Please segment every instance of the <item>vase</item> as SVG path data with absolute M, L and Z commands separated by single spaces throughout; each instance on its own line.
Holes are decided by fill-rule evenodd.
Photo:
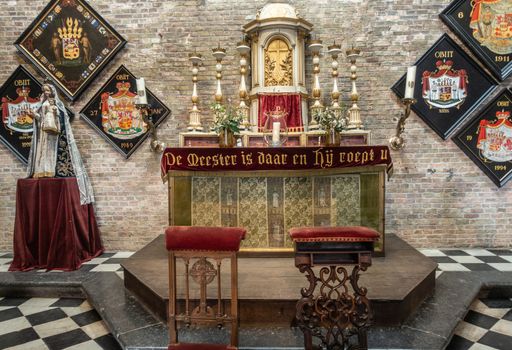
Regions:
M 231 148 L 235 146 L 235 141 L 236 143 L 234 132 L 228 129 L 222 129 L 219 134 L 219 147 L 224 148 Z
M 326 130 L 325 139 L 325 146 L 340 146 L 341 138 L 340 133 L 334 129 L 328 129 Z

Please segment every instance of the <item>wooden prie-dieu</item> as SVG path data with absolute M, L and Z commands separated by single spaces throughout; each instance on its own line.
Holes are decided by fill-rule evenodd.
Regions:
M 359 286 L 360 272 L 365 271 L 371 264 L 373 249 L 373 244 L 379 237 L 378 232 L 366 227 L 357 226 L 353 227 L 314 227 L 292 228 L 289 233 L 295 244 L 295 265 L 301 273 L 305 274 L 309 284 L 300 291 L 301 296 L 296 305 L 296 318 L 299 326 L 304 334 L 305 350 L 313 350 L 313 336 L 320 340 L 322 349 L 333 350 L 357 349 L 362 350 L 367 349 L 367 330 L 372 320 L 372 313 L 366 288 Z M 353 265 L 351 274 L 345 265 Z M 315 267 L 319 268 L 315 274 Z M 352 340 L 357 337 L 357 341 Z
M 242 228 L 230 228 L 183 226 L 171 226 L 166 231 L 166 247 L 168 251 L 169 277 L 169 296 L 168 319 L 170 339 L 169 350 L 214 350 L 237 349 L 238 343 L 238 276 L 237 255 L 240 245 L 246 234 L 246 230 Z M 216 325 L 220 328 L 226 324 L 231 326 L 230 346 L 182 343 L 178 340 L 178 322 L 182 322 L 188 327 L 192 325 Z M 223 260 L 229 260 L 231 280 L 230 308 L 223 308 L 222 297 L 221 268 Z M 178 284 L 177 279 L 176 266 L 177 260 L 182 260 L 185 266 L 184 287 L 185 291 L 184 306 L 183 310 L 178 310 L 177 293 Z M 213 305 L 208 299 L 208 285 L 216 280 L 217 284 L 216 293 L 216 301 Z M 199 294 L 198 303 L 192 296 L 197 294 L 197 284 L 199 288 Z

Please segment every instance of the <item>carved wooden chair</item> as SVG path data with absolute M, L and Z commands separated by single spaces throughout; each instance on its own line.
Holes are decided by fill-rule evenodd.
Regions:
M 359 280 L 360 272 L 365 271 L 370 266 L 374 243 L 379 237 L 379 233 L 372 229 L 360 226 L 350 227 L 312 227 L 292 228 L 289 233 L 295 244 L 295 264 L 301 273 L 305 274 L 309 284 L 301 290 L 301 296 L 296 305 L 296 316 L 297 322 L 304 334 L 305 350 L 313 350 L 313 337 L 319 339 L 323 349 L 338 349 L 361 350 L 368 349 L 367 340 L 367 330 L 372 320 L 372 313 L 366 288 L 359 286 Z M 354 265 L 351 273 L 346 265 Z M 315 267 L 319 268 L 315 274 Z
M 168 321 L 170 336 L 169 350 L 208 350 L 237 349 L 238 343 L 238 279 L 237 254 L 239 250 L 241 240 L 245 238 L 246 230 L 242 228 L 217 227 L 179 226 L 172 226 L 166 229 L 166 247 L 168 251 L 169 275 L 169 300 Z M 219 328 L 227 324 L 231 325 L 230 345 L 179 343 L 178 338 L 178 322 L 182 322 L 187 326 L 216 324 Z M 221 290 L 221 264 L 224 259 L 230 259 L 231 289 L 230 309 L 224 311 Z M 176 266 L 177 260 L 182 260 L 184 264 L 184 306 L 180 308 L 178 303 Z M 215 305 L 209 305 L 207 293 L 207 286 L 215 280 L 217 281 L 217 295 Z M 191 298 L 191 279 L 199 285 L 199 304 L 193 308 L 194 299 Z

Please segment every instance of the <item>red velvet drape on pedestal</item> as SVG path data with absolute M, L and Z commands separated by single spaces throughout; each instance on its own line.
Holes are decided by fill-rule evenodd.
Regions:
M 303 127 L 301 111 L 301 96 L 298 94 L 259 94 L 259 101 L 258 124 L 260 128 L 264 126 L 267 118 L 266 114 L 272 111 L 275 111 L 278 106 L 280 110 L 287 113 L 286 120 L 288 129 L 289 128 Z
M 46 178 L 42 179 L 18 179 L 16 198 L 16 214 L 14 232 L 14 258 L 9 271 L 25 271 L 36 268 L 41 269 L 76 270 L 85 262 L 101 254 L 103 250 L 92 204 L 81 205 L 78 187 L 76 178 Z

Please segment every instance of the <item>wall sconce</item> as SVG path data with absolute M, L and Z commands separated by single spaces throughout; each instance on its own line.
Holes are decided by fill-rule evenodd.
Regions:
M 405 130 L 405 123 L 410 114 L 411 110 L 411 105 L 417 102 L 417 100 L 413 98 L 403 98 L 402 102 L 404 106 L 404 111 L 398 121 L 396 129 L 396 135 L 389 139 L 390 147 L 395 151 L 403 149 L 405 145 L 405 141 L 403 137 L 403 134 Z

